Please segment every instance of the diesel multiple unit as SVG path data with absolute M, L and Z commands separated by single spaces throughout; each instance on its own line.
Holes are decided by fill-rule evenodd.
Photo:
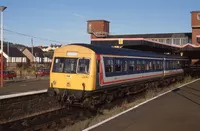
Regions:
M 154 86 L 164 82 L 165 81 L 169 82 L 173 79 L 179 78 L 184 74 L 184 70 L 187 69 L 189 61 L 187 58 L 179 56 L 171 55 L 158 54 L 150 52 L 139 51 L 135 50 L 119 48 L 114 48 L 102 46 L 86 44 L 72 44 L 61 47 L 55 50 L 50 74 L 50 84 L 49 93 L 52 95 L 59 96 L 60 100 L 70 103 L 74 103 L 77 102 L 82 104 L 86 102 L 92 104 L 104 101 L 111 101 L 116 97 L 124 95 L 128 93 L 133 93 L 138 91 L 144 89 L 149 86 Z

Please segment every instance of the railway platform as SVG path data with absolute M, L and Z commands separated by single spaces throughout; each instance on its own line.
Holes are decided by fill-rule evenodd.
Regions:
M 49 77 L 40 77 L 42 78 L 37 79 L 39 78 L 32 78 L 24 80 L 5 81 L 4 87 L 0 87 L 0 99 L 2 96 L 9 95 L 23 93 L 27 92 L 43 90 L 47 89 L 49 86 Z
M 200 130 L 200 123 L 199 125 L 200 119 L 200 79 L 194 82 L 172 91 L 161 96 L 160 97 L 147 102 L 137 107 L 130 110 L 124 112 L 95 125 L 84 130 L 85 131 L 141 131 L 191 131 Z

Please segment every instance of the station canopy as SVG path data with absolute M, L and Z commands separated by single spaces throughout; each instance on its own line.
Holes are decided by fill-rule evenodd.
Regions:
M 194 59 L 198 58 L 199 60 L 200 56 L 200 55 L 197 54 L 200 54 L 200 46 L 195 45 L 190 43 L 185 44 L 181 46 L 172 44 L 167 44 L 155 41 L 144 39 L 146 38 L 97 38 L 91 40 L 91 44 L 99 45 L 104 46 L 108 46 L 118 48 L 126 48 L 139 50 L 146 51 L 150 51 L 160 53 L 170 53 L 172 54 L 181 53 L 185 56 L 189 56 L 189 57 Z

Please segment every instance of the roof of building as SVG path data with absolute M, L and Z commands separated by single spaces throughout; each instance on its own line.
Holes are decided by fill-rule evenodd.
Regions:
M 43 53 L 45 52 L 41 51 L 43 50 L 38 47 L 33 47 L 33 55 L 39 57 L 43 57 L 44 56 Z M 26 49 L 30 50 L 28 51 L 32 53 L 32 48 L 31 47 L 29 47 L 27 48 Z
M 92 50 L 96 53 L 99 54 L 109 54 L 116 55 L 131 56 L 149 57 L 153 57 L 156 58 L 160 57 L 162 58 L 166 57 L 164 58 L 169 58 L 173 56 L 173 57 L 182 58 L 183 58 L 183 57 L 176 55 L 177 56 L 173 55 L 168 56 L 170 55 L 159 54 L 154 52 L 149 52 L 145 51 L 147 52 L 142 51 L 129 49 L 119 48 L 113 48 L 106 46 L 95 45 L 87 44 L 80 44 L 76 43 L 78 44 L 70 44 L 73 45 L 78 45 L 83 46 Z
M 9 47 L 9 50 L 8 50 L 7 46 L 2 47 L 5 49 L 3 49 L 6 54 L 10 57 L 27 57 L 16 47 Z M 7 52 L 9 51 L 9 53 Z
M 191 13 L 195 12 L 199 12 L 200 14 L 200 10 L 195 10 L 197 11 L 191 11 Z
M 63 45 L 51 44 L 50 47 L 61 47 Z
M 100 21 L 104 21 L 110 23 L 110 21 L 102 19 L 98 19 L 100 20 L 88 20 L 87 22 Z
M 192 37 L 192 33 L 190 32 L 187 32 L 183 33 L 163 33 L 149 34 L 130 34 L 116 35 L 109 35 L 108 38 L 169 38 L 174 37 L 172 38 L 183 37 Z
M 121 44 L 119 44 L 119 42 L 120 38 L 106 38 L 102 39 L 93 39 L 91 42 L 92 45 L 109 46 L 123 46 L 123 48 L 136 49 L 136 50 L 149 51 L 164 53 L 165 52 L 171 52 L 182 51 L 191 50 L 189 51 L 195 50 L 199 50 L 200 52 L 200 46 L 195 45 L 188 43 L 181 46 L 182 45 L 167 44 L 155 41 L 148 40 L 144 38 L 123 38 L 123 40 Z
M 120 45 L 119 43 L 119 39 L 121 38 L 106 38 L 104 39 L 93 39 L 91 42 L 92 45 L 110 46 L 122 46 L 128 48 L 140 50 L 146 51 L 161 52 L 170 52 L 176 50 L 180 49 L 176 46 L 162 43 L 149 40 L 147 40 L 143 38 L 123 38 L 123 41 Z

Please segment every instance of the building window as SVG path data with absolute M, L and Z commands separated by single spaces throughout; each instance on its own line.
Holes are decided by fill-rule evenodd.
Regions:
M 188 43 L 188 39 L 186 38 L 182 38 L 181 41 L 181 45 L 187 44 Z
M 200 37 L 197 37 L 197 42 L 200 43 Z
M 172 39 L 166 39 L 166 43 L 168 44 L 172 44 Z
M 159 39 L 159 42 L 164 43 L 164 40 L 163 39 Z
M 197 14 L 197 19 L 200 20 L 200 13 Z
M 12 57 L 12 62 L 16 62 L 15 57 Z
M 180 39 L 175 39 L 177 38 L 173 39 L 173 44 L 178 45 L 180 45 Z

